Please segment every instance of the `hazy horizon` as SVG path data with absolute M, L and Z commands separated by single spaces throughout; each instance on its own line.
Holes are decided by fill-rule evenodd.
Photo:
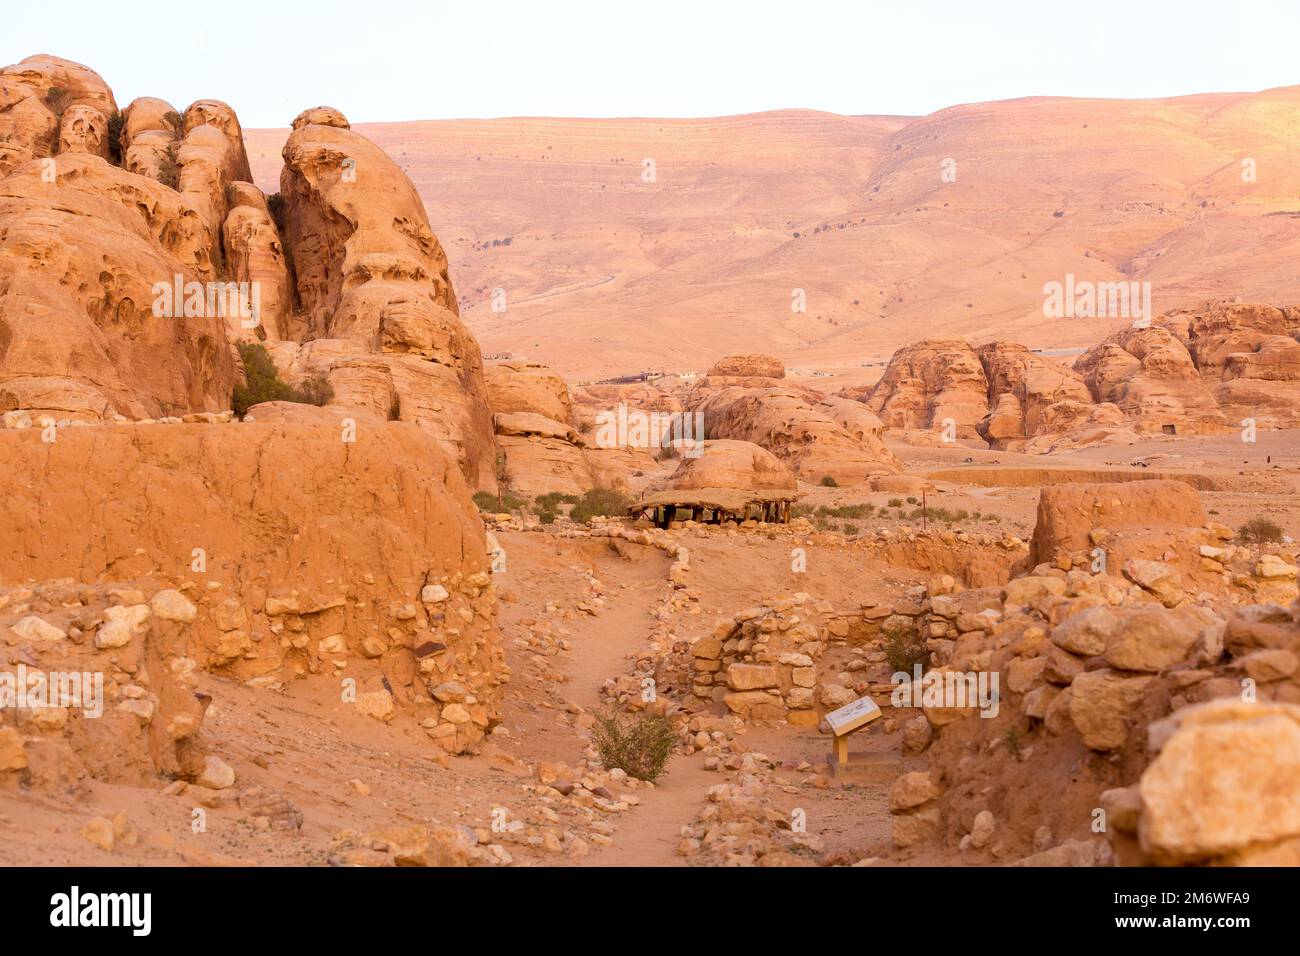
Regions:
M 868 4 L 853 9 L 814 0 L 792 17 L 788 8 L 771 2 L 748 5 L 741 20 L 729 10 L 670 0 L 649 7 L 616 9 L 584 1 L 542 8 L 509 0 L 489 7 L 438 3 L 321 3 L 309 16 L 235 0 L 221 18 L 148 0 L 123 17 L 122 8 L 74 3 L 70 16 L 54 18 L 30 5 L 13 8 L 0 48 L 7 63 L 43 52 L 84 63 L 102 74 L 123 106 L 138 96 L 159 96 L 182 108 L 198 98 L 218 98 L 232 105 L 247 128 L 284 127 L 304 107 L 334 105 L 357 123 L 522 117 L 594 118 L 697 118 L 797 109 L 856 115 L 920 116 L 965 103 L 1032 97 L 1143 99 L 1265 89 L 1296 84 L 1290 39 L 1300 26 L 1300 9 L 1280 2 L 1255 4 L 1248 15 L 1225 16 L 1223 6 L 1200 1 L 1184 4 L 1171 24 L 1166 9 L 1107 0 L 1089 4 L 1083 22 L 1076 7 L 1048 9 L 1018 0 L 975 10 L 947 3 L 917 3 L 903 10 Z M 1248 49 L 1250 57 L 1224 55 Z

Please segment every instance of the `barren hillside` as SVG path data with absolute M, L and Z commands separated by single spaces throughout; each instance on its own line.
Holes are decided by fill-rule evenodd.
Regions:
M 1155 314 L 1211 296 L 1289 302 L 1300 297 L 1300 277 L 1292 266 L 1300 249 L 1300 86 L 1252 94 L 1218 94 L 1149 101 L 1028 99 L 958 106 L 916 119 L 788 111 L 704 120 L 498 119 L 362 125 L 357 128 L 392 155 L 415 182 L 447 251 L 465 318 L 489 355 L 506 351 L 551 365 L 567 377 L 580 380 L 650 368 L 699 371 L 738 346 L 779 355 L 794 370 L 835 370 L 844 382 L 875 378 L 880 369 L 862 368 L 922 334 L 962 334 L 977 342 L 1008 337 L 1038 348 L 1089 346 L 1128 320 L 1044 318 L 1043 285 L 1072 273 L 1081 281 L 1149 280 Z M 245 133 L 255 180 L 270 193 L 277 189 L 284 130 L 252 130 Z M 806 292 L 806 313 L 790 309 L 794 289 Z M 504 290 L 505 312 L 493 310 L 493 289 Z M 654 182 L 644 182 L 646 159 L 654 160 Z

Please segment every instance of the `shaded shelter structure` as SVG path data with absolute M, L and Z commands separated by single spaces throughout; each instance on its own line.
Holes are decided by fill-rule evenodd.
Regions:
M 731 440 L 703 441 L 700 455 L 684 457 L 676 471 L 661 487 L 653 488 L 627 510 L 633 519 L 648 518 L 660 527 L 667 527 L 671 521 L 686 519 L 709 523 L 752 519 L 772 523 L 787 523 L 790 518 L 790 506 L 799 496 L 797 481 L 789 467 L 763 448 L 750 442 Z

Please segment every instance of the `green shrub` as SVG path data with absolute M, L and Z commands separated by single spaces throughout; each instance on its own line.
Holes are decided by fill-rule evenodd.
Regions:
M 903 501 L 898 498 L 892 498 L 888 500 L 887 505 L 888 507 L 897 508 L 901 508 L 903 505 Z
M 821 485 L 827 487 L 838 487 L 838 483 L 832 475 L 825 475 L 821 480 Z
M 811 505 L 798 504 L 791 506 L 790 513 L 791 519 L 800 518 L 806 518 L 814 514 L 815 509 Z
M 474 493 L 473 500 L 480 511 L 494 513 L 511 512 L 524 508 L 526 501 L 504 490 L 498 494 L 494 494 L 488 491 L 479 491 Z
M 573 504 L 579 500 L 577 496 L 571 494 L 556 492 L 548 492 L 535 497 L 535 503 L 540 510 L 551 511 L 556 511 L 560 504 Z
M 905 501 L 909 504 L 915 505 L 918 503 L 918 499 L 914 496 L 908 496 Z
M 541 524 L 548 525 L 552 523 L 556 520 L 557 516 L 556 512 L 552 510 L 547 510 L 545 509 L 538 512 L 538 519 Z
M 638 779 L 652 781 L 660 776 L 676 742 L 676 735 L 669 721 L 662 716 L 645 714 L 636 716 L 622 715 L 615 710 L 606 715 L 594 715 L 593 739 L 603 764 L 608 769 L 617 768 Z
M 182 116 L 174 110 L 170 110 L 163 114 L 162 120 L 170 126 L 177 139 L 183 138 L 184 134 L 184 121 Z
M 844 525 L 844 530 L 845 534 L 851 536 L 859 534 L 859 528 L 856 524 L 848 523 Z
M 892 673 L 901 672 L 912 674 L 914 666 L 919 663 L 924 671 L 928 662 L 929 651 L 924 642 L 916 632 L 899 630 L 887 634 L 885 645 L 886 658 Z
M 264 346 L 259 343 L 241 343 L 238 347 L 245 374 L 245 382 L 236 386 L 232 395 L 232 409 L 242 418 L 252 406 L 269 401 L 285 401 L 305 404 L 324 405 L 333 397 L 333 389 L 321 375 L 304 380 L 301 388 L 295 388 L 279 378 L 279 373 Z
M 1275 543 L 1281 541 L 1283 534 L 1282 529 L 1274 522 L 1262 516 L 1258 516 L 1249 520 L 1237 530 L 1237 539 L 1243 542 L 1262 543 Z
M 583 523 L 596 516 L 624 516 L 631 500 L 621 492 L 611 489 L 591 489 L 574 503 L 569 516 L 574 522 Z
M 175 148 L 171 147 L 160 162 L 159 167 L 158 180 L 161 184 L 178 190 L 180 169 L 175 153 Z
M 298 395 L 297 402 L 319 406 L 325 406 L 334 396 L 334 390 L 326 377 L 322 375 L 315 375 L 304 379 L 297 390 Z
M 1014 727 L 1009 727 L 1004 734 L 1004 742 L 1009 752 L 1013 756 L 1018 757 L 1021 751 L 1020 742 L 1021 744 L 1019 731 Z

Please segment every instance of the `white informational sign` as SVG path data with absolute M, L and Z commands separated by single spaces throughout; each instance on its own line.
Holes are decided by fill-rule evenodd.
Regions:
M 825 715 L 825 720 L 836 736 L 841 736 L 850 732 L 881 716 L 881 710 L 869 696 L 865 696 L 839 709 Z

